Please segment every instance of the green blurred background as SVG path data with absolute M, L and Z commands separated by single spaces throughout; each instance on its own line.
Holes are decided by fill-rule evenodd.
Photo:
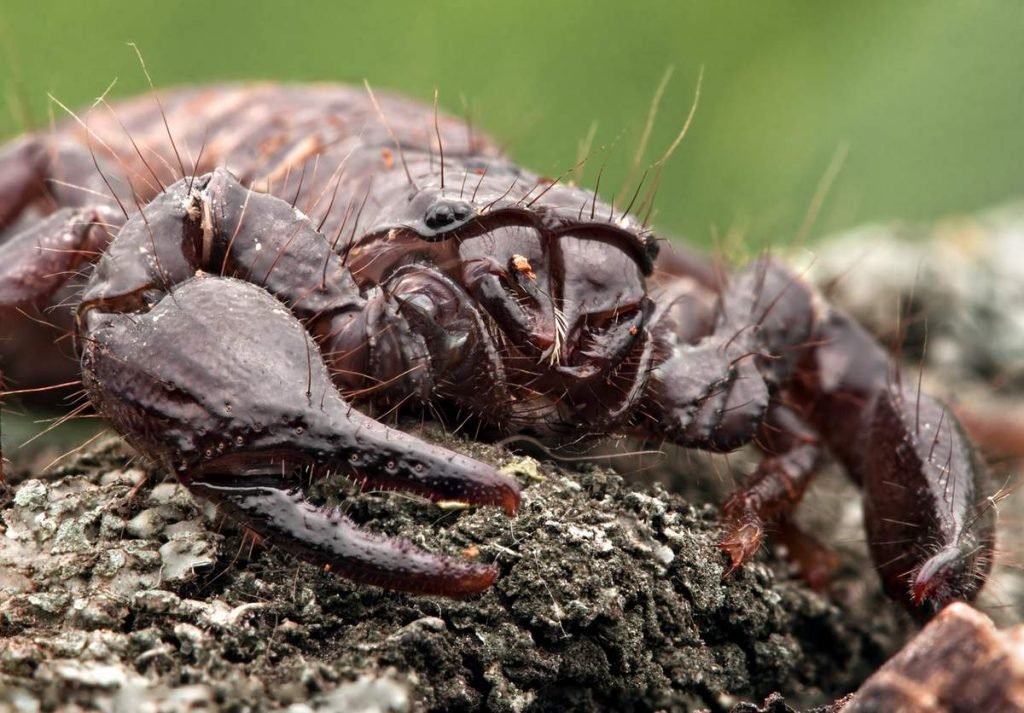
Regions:
M 443 106 L 460 113 L 464 96 L 478 124 L 506 143 L 515 160 L 552 176 L 574 163 L 578 145 L 595 121 L 599 130 L 584 182 L 592 185 L 599 165 L 606 163 L 601 193 L 613 197 L 625 176 L 655 88 L 667 67 L 675 67 L 647 153 L 656 160 L 686 118 L 700 66 L 705 67 L 704 88 L 693 129 L 666 169 L 655 223 L 665 231 L 705 243 L 733 229 L 753 243 L 785 243 L 797 232 L 819 181 L 838 150 L 848 145 L 848 155 L 813 231 L 816 236 L 866 221 L 895 218 L 922 219 L 973 209 L 1024 194 L 1024 4 L 1020 0 L 937 2 L 788 2 L 750 1 L 618 3 L 580 0 L 553 2 L 171 2 L 7 2 L 0 5 L 0 36 L 4 109 L 0 114 L 0 137 L 19 132 L 29 120 L 48 122 L 48 91 L 72 107 L 84 105 L 117 79 L 114 96 L 140 92 L 147 84 L 128 41 L 138 42 L 157 85 L 246 78 L 363 81 L 429 99 L 437 86 Z

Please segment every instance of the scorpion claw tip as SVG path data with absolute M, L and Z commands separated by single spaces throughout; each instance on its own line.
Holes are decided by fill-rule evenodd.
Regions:
M 763 537 L 763 531 L 760 525 L 753 523 L 744 523 L 732 528 L 728 536 L 720 542 L 719 547 L 729 555 L 731 565 L 727 575 L 732 573 L 755 554 L 760 547 Z

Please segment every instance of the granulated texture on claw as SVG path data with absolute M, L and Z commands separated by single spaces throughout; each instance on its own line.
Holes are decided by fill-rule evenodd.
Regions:
M 896 646 L 895 612 L 875 597 L 855 597 L 866 608 L 841 610 L 793 581 L 780 581 L 764 563 L 754 563 L 724 580 L 713 507 L 693 508 L 677 497 L 635 486 L 601 468 L 572 473 L 542 466 L 543 482 L 526 476 L 537 464 L 431 430 L 418 434 L 530 479 L 518 519 L 509 521 L 481 512 L 445 513 L 402 498 L 370 496 L 355 500 L 349 514 L 363 525 L 448 554 L 477 549 L 487 558 L 496 557 L 503 575 L 489 592 L 467 601 L 407 597 L 353 585 L 275 552 L 250 546 L 231 523 L 218 523 L 177 483 L 146 484 L 132 501 L 128 495 L 143 471 L 122 468 L 127 451 L 110 439 L 47 478 L 17 482 L 0 510 L 7 544 L 0 552 L 0 698 L 107 705 L 120 695 L 156 704 L 189 701 L 227 710 L 248 701 L 265 710 L 303 701 L 315 710 L 506 711 L 581 710 L 694 710 L 782 690 L 791 705 L 822 704 L 851 689 Z

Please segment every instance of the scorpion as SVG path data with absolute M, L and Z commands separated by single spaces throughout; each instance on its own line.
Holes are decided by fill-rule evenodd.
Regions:
M 456 596 L 480 592 L 496 582 L 497 566 L 437 555 L 360 529 L 337 510 L 311 503 L 303 485 L 337 472 L 371 488 L 411 492 L 430 500 L 499 507 L 512 517 L 521 503 L 519 484 L 493 467 L 384 425 L 374 413 L 416 407 L 459 417 L 493 434 L 527 434 L 548 444 L 603 434 L 623 434 L 721 453 L 752 443 L 764 454 L 754 473 L 721 505 L 722 548 L 729 567 L 738 568 L 758 551 L 769 527 L 785 528 L 815 474 L 831 455 L 862 488 L 868 543 L 885 592 L 922 621 L 952 600 L 974 598 L 986 579 L 995 543 L 987 470 L 949 409 L 903 381 L 889 352 L 782 262 L 766 254 L 729 276 L 694 250 L 662 240 L 643 220 L 569 181 L 538 176 L 513 164 L 494 142 L 461 120 L 411 100 L 340 85 L 266 84 L 181 88 L 111 104 L 108 112 L 15 139 L 0 151 L 0 361 L 9 382 L 28 387 L 53 365 L 34 314 L 55 304 L 74 302 L 62 317 L 75 335 L 81 381 L 92 407 L 135 448 L 265 541 L 351 580 L 414 593 Z

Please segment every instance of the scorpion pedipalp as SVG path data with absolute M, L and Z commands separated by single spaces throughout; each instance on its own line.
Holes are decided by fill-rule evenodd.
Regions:
M 343 515 L 311 505 L 300 492 L 303 483 L 336 471 L 356 479 L 366 487 L 413 492 L 434 501 L 447 500 L 501 507 L 512 516 L 520 502 L 516 484 L 486 465 L 391 429 L 358 412 L 339 395 L 322 361 L 318 347 L 295 317 L 262 288 L 231 278 L 200 277 L 181 284 L 147 312 L 129 314 L 89 313 L 83 357 L 84 385 L 98 408 L 140 450 L 170 466 L 187 487 L 215 501 L 267 540 L 355 580 L 423 593 L 465 594 L 487 587 L 495 577 L 493 568 L 452 561 L 360 531 Z

